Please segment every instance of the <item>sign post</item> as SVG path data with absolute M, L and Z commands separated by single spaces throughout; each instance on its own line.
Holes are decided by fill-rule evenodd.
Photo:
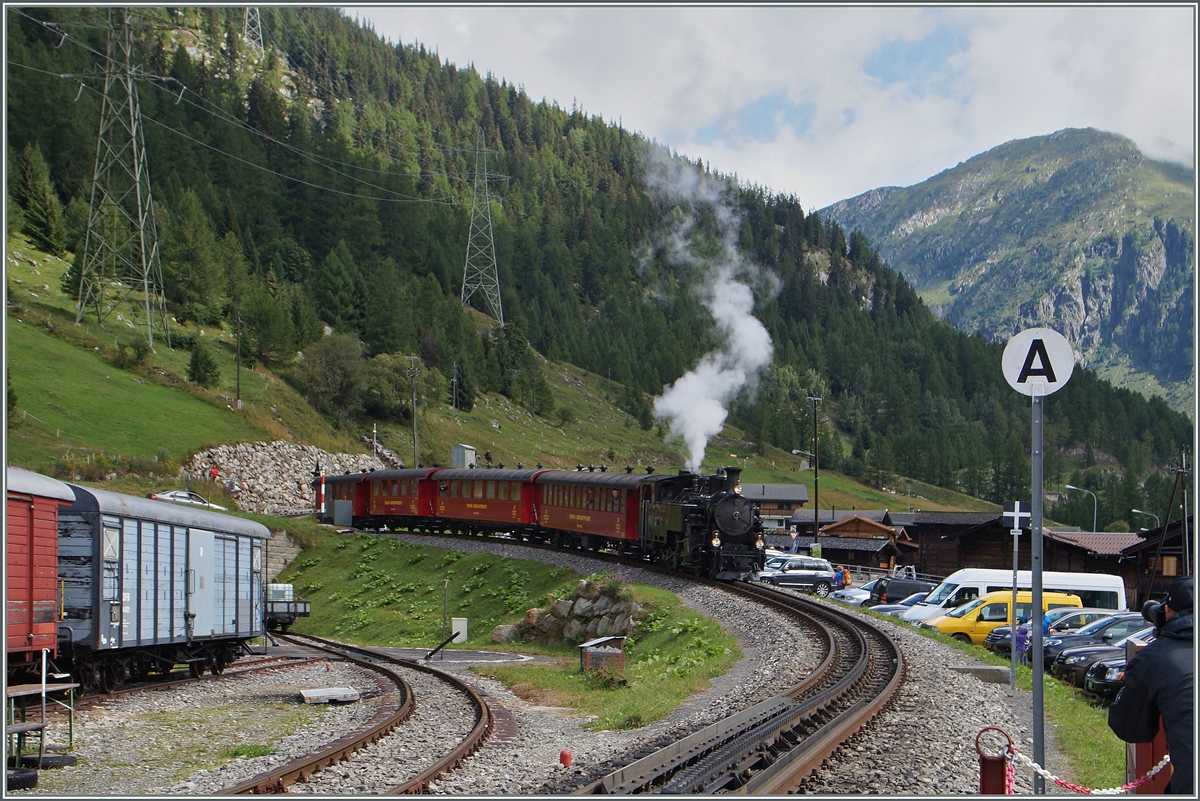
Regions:
M 1066 385 L 1074 369 L 1074 355 L 1069 341 L 1055 331 L 1045 328 L 1032 328 L 1020 332 L 1009 340 L 1002 355 L 1002 369 L 1006 380 L 1016 391 L 1031 397 L 1032 416 L 1031 471 L 1032 514 L 1031 530 L 1032 613 L 1042 612 L 1043 459 L 1043 398 Z M 1033 674 L 1033 721 L 1034 761 L 1045 768 L 1044 715 L 1044 660 L 1043 629 L 1039 615 L 1038 625 L 1031 626 L 1031 654 Z M 1045 795 L 1045 782 L 1041 774 L 1034 774 L 1034 794 Z
M 1005 502 L 1003 517 L 1010 528 L 1013 538 L 1013 561 L 1012 596 L 1010 609 L 1012 645 L 1011 650 L 1011 673 L 1010 688 L 1015 698 L 1016 684 L 1015 679 L 1017 664 L 1017 654 L 1016 643 L 1018 622 L 1016 613 L 1017 605 L 1019 554 L 1019 537 L 1021 533 L 1021 519 L 1031 517 L 1030 512 L 1022 511 L 1020 502 Z

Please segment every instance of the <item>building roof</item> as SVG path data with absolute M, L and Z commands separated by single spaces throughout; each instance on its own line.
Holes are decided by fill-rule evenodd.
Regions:
M 828 536 L 822 535 L 820 539 L 822 547 L 836 550 L 855 551 L 862 551 L 876 553 L 886 550 L 897 550 L 890 539 L 882 538 L 859 538 Z M 768 546 L 785 552 L 790 550 L 792 540 L 790 535 L 780 535 L 766 534 L 763 539 Z M 801 535 L 794 540 L 800 548 L 808 549 L 813 543 L 813 537 Z
M 741 482 L 741 494 L 747 499 L 761 502 L 766 501 L 794 502 L 807 503 L 809 499 L 806 484 L 766 484 Z
M 858 516 L 870 521 L 890 525 L 890 518 L 887 510 L 827 510 L 821 509 L 819 515 L 821 525 L 835 522 L 839 522 L 854 516 Z M 814 510 L 808 509 L 800 509 L 792 513 L 790 520 L 791 524 L 801 523 L 811 527 L 814 515 Z
M 1114 532 L 1085 532 L 1075 529 L 1044 528 L 1043 533 L 1048 538 L 1071 544 L 1099 555 L 1118 555 L 1126 548 L 1143 541 L 1136 533 Z
M 901 519 L 901 513 L 893 513 L 892 517 L 895 522 L 901 522 L 905 524 L 926 525 L 979 525 L 1000 518 L 1002 513 L 998 510 L 993 512 L 924 511 L 913 512 L 911 520 Z

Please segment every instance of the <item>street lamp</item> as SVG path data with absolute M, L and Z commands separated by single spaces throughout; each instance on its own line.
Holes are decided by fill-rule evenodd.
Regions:
M 1093 497 L 1094 505 L 1094 514 L 1093 527 L 1092 531 L 1096 532 L 1097 528 L 1098 510 L 1098 501 L 1096 495 L 1091 491 L 1068 484 L 1064 486 L 1068 490 L 1082 491 L 1087 493 Z
M 1140 514 L 1154 517 L 1156 521 L 1156 528 L 1160 526 L 1160 520 L 1158 516 L 1152 513 L 1136 509 L 1131 509 L 1132 513 Z

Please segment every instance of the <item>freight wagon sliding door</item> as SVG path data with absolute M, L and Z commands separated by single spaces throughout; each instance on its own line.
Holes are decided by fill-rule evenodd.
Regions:
M 215 584 L 213 577 L 215 558 L 215 535 L 211 532 L 193 528 L 189 530 L 188 544 L 187 605 L 188 613 L 192 618 L 192 637 L 210 637 L 214 632 L 217 616 L 214 612 Z
M 215 543 L 216 548 L 214 570 L 215 595 L 213 603 L 214 607 L 214 635 L 230 635 L 236 633 L 237 625 L 238 580 L 237 565 L 237 539 L 217 536 Z

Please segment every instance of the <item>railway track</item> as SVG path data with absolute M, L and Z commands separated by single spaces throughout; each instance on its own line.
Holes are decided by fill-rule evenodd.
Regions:
M 646 792 L 681 794 L 728 792 L 760 794 L 778 794 L 796 790 L 821 765 L 822 761 L 872 719 L 888 702 L 904 680 L 904 663 L 898 646 L 892 638 L 870 622 L 794 592 L 769 588 L 764 585 L 738 582 L 717 585 L 768 606 L 794 619 L 824 646 L 826 657 L 810 674 L 783 693 L 726 718 L 585 785 L 577 794 L 608 794 Z M 587 552 L 585 556 L 628 566 L 631 560 L 611 554 Z M 695 576 L 682 574 L 640 561 L 636 567 L 698 581 Z M 506 539 L 507 543 L 542 550 L 558 550 L 547 546 Z
M 389 704 L 360 730 L 345 736 L 314 754 L 294 760 L 225 790 L 221 794 L 285 792 L 294 784 L 311 782 L 321 771 L 343 764 L 357 752 L 381 741 L 413 715 L 419 702 L 406 671 L 415 671 L 451 685 L 467 698 L 474 711 L 474 724 L 466 736 L 413 775 L 383 790 L 384 794 L 392 795 L 427 792 L 431 782 L 444 773 L 451 770 L 482 746 L 491 730 L 493 719 L 486 702 L 469 686 L 456 677 L 417 662 L 395 658 L 371 649 L 347 645 L 307 635 L 290 635 L 280 638 L 296 644 L 309 645 L 383 675 L 397 687 L 397 703 Z
M 578 794 L 623 794 L 643 792 L 686 794 L 729 792 L 748 794 L 781 794 L 795 791 L 823 760 L 879 712 L 903 681 L 904 667 L 898 646 L 890 637 L 870 623 L 841 613 L 835 608 L 786 592 L 755 585 L 735 584 L 729 588 L 799 619 L 802 626 L 815 627 L 828 646 L 826 658 L 813 672 L 784 693 L 731 716 L 591 783 Z

